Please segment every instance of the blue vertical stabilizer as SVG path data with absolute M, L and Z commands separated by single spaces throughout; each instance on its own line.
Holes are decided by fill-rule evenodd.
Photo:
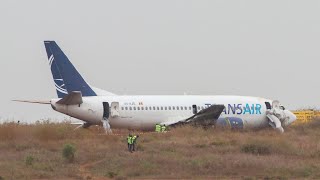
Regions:
M 59 98 L 63 98 L 65 96 L 69 93 L 75 91 L 81 91 L 83 97 L 84 96 L 96 96 L 96 94 L 91 88 L 85 81 L 66 56 L 56 43 L 55 41 L 44 41 L 45 46 L 52 74 L 57 92 Z

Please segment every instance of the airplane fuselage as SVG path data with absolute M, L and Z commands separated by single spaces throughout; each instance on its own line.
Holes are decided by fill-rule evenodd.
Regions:
M 83 97 L 83 103 L 79 105 L 63 105 L 55 103 L 60 99 L 55 99 L 51 101 L 52 107 L 57 111 L 84 121 L 91 124 L 101 124 L 101 120 L 105 117 L 109 119 L 112 128 L 120 128 L 133 129 L 150 130 L 154 129 L 155 124 L 160 123 L 164 124 L 167 122 L 186 119 L 194 115 L 195 111 L 199 111 L 215 104 L 220 104 L 225 106 L 224 110 L 217 121 L 217 125 L 229 126 L 232 128 L 238 128 L 242 129 L 247 128 L 259 128 L 268 127 L 268 120 L 266 113 L 268 108 L 267 104 L 271 105 L 272 101 L 263 98 L 240 96 L 203 96 L 183 95 L 179 96 L 173 95 L 171 96 L 103 96 Z M 290 124 L 292 122 L 287 122 L 286 125 Z

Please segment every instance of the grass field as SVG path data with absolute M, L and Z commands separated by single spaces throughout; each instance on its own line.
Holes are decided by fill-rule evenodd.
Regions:
M 34 125 L 19 125 L 12 123 L 0 124 L 0 179 L 114 179 L 185 178 L 212 179 L 320 179 L 320 121 L 315 121 L 311 123 L 287 128 L 285 134 L 280 134 L 270 129 L 258 131 L 238 131 L 211 129 L 205 130 L 200 128 L 186 127 L 173 129 L 168 133 L 159 134 L 149 133 L 140 135 L 138 142 L 138 151 L 134 153 L 127 152 L 126 135 L 104 135 L 102 129 L 95 127 L 73 131 L 74 126 L 67 124 L 57 124 L 45 123 Z M 64 144 L 71 144 L 76 150 L 74 160 L 69 162 L 62 154 Z M 123 131 L 119 133 L 127 134 Z

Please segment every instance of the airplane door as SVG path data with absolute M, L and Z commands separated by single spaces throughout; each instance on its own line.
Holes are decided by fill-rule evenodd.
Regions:
M 197 114 L 197 105 L 192 105 L 193 114 Z
M 108 102 L 103 102 L 103 119 L 108 119 L 110 115 L 109 104 Z
M 120 116 L 119 107 L 119 102 L 112 102 L 111 105 L 111 117 L 116 117 Z

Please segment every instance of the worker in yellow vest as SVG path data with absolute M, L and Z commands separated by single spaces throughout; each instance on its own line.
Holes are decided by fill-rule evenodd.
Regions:
M 165 132 L 166 130 L 166 125 L 162 125 L 161 128 L 161 132 Z
M 159 132 L 157 133 L 161 132 L 161 125 L 160 124 L 156 124 L 155 132 Z
M 133 137 L 131 133 L 130 132 L 127 138 L 128 150 L 130 152 L 132 152 L 132 147 L 133 149 L 132 145 L 133 147 Z
M 132 151 L 135 151 L 136 149 L 136 144 L 137 140 L 139 137 L 139 135 L 134 135 L 132 138 Z

